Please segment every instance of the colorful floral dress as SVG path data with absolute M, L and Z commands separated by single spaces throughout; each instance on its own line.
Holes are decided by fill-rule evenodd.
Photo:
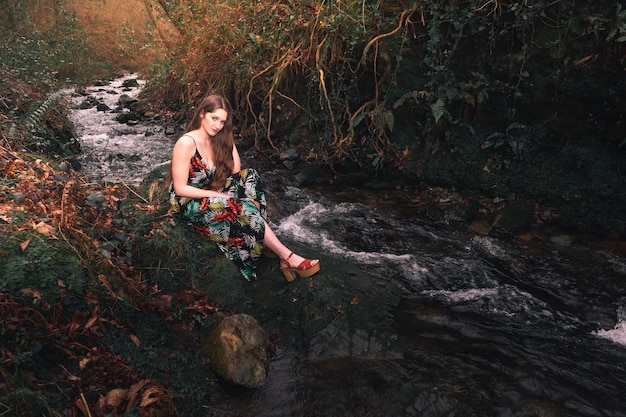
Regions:
M 223 189 L 218 191 L 235 196 L 233 198 L 209 197 L 198 199 L 176 196 L 172 183 L 170 187 L 170 212 L 178 219 L 191 225 L 217 244 L 220 249 L 239 269 L 245 279 L 249 281 L 256 280 L 255 268 L 262 250 L 265 228 L 266 202 L 265 194 L 260 186 L 259 173 L 250 167 L 228 177 Z M 215 166 L 208 167 L 197 150 L 191 160 L 188 184 L 198 188 L 209 189 L 209 184 L 215 173 Z

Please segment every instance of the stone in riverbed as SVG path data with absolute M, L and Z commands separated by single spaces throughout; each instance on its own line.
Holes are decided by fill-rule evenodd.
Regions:
M 263 385 L 267 376 L 267 371 L 269 363 L 268 352 L 268 337 L 260 325 L 252 316 L 244 314 L 236 314 L 224 318 L 212 332 L 204 350 L 209 355 L 213 371 L 226 380 L 232 383 L 249 388 L 255 388 Z

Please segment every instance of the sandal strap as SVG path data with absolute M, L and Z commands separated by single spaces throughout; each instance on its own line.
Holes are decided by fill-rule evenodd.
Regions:
M 287 258 L 283 259 L 280 260 L 281 269 L 282 268 L 291 268 L 291 266 L 289 262 L 289 260 L 294 254 L 293 250 L 288 256 Z

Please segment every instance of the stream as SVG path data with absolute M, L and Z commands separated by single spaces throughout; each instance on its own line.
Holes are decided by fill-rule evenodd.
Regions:
M 323 272 L 332 277 L 333 271 L 366 271 L 383 300 L 387 288 L 397 288 L 401 295 L 386 317 L 372 320 L 371 328 L 384 328 L 359 355 L 322 350 L 313 342 L 305 352 L 278 351 L 271 363 L 266 385 L 256 390 L 238 390 L 227 387 L 212 388 L 211 400 L 195 416 L 408 416 L 423 417 L 496 416 L 500 417 L 553 416 L 626 416 L 626 256 L 624 243 L 564 232 L 543 241 L 525 243 L 509 238 L 472 235 L 464 227 L 443 221 L 429 221 L 408 215 L 409 209 L 388 204 L 377 204 L 384 199 L 375 192 L 336 188 L 308 190 L 288 186 L 283 196 L 291 207 L 277 220 L 276 233 L 308 247 L 322 258 Z M 86 98 L 76 96 L 73 114 L 83 149 L 82 169 L 94 179 L 136 184 L 157 165 L 168 162 L 174 139 L 155 127 L 121 125 L 115 121 L 115 113 L 78 107 Z M 86 93 L 114 109 L 121 93 L 136 97 L 141 87 L 122 91 L 122 81 L 137 76 L 130 74 L 104 87 L 89 87 Z M 380 349 L 381 344 L 396 345 L 396 349 Z
M 83 174 L 91 180 L 117 183 L 121 182 L 132 185 L 139 185 L 146 174 L 161 164 L 169 162 L 172 148 L 175 138 L 165 134 L 165 129 L 157 125 L 148 127 L 131 123 L 121 123 L 116 120 L 117 116 L 131 112 L 127 106 L 118 104 L 124 95 L 123 103 L 128 103 L 137 98 L 145 82 L 132 73 L 111 81 L 107 86 L 93 86 L 85 88 L 80 94 L 73 94 L 70 99 L 74 107 L 72 117 L 81 146 L 82 151 L 78 159 Z M 137 80 L 137 86 L 125 86 L 124 83 L 129 80 Z

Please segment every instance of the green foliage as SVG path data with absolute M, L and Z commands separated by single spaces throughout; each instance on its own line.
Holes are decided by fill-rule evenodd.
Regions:
M 593 14 L 587 18 L 590 26 L 589 31 L 599 37 L 605 37 L 605 41 L 609 42 L 614 41 L 621 43 L 626 42 L 626 8 L 620 3 L 615 3 L 615 14 Z
M 73 155 L 77 149 L 77 144 L 73 139 L 72 126 L 66 115 L 67 110 L 61 99 L 60 87 L 72 76 L 75 81 L 86 80 L 89 76 L 89 66 L 85 60 L 86 54 L 85 37 L 75 16 L 59 7 L 55 25 L 40 32 L 28 12 L 28 3 L 13 3 L 15 9 L 11 15 L 14 19 L 20 18 L 20 27 L 0 27 L 0 60 L 3 64 L 0 68 L 0 76 L 3 80 L 0 90 L 0 130 L 11 146 L 20 150 L 25 149 L 31 152 L 45 151 L 50 154 L 65 157 Z
M 20 3 L 18 7 L 23 20 L 22 25 L 18 30 L 12 30 L 5 28 L 0 34 L 4 45 L 0 50 L 0 59 L 3 63 L 1 71 L 2 76 L 22 80 L 34 84 L 38 84 L 48 89 L 53 89 L 70 78 L 78 82 L 83 82 L 91 78 L 89 71 L 92 66 L 88 61 L 88 53 L 85 34 L 77 18 L 75 13 L 70 13 L 61 6 L 57 7 L 58 15 L 54 16 L 55 24 L 49 28 L 41 31 L 28 13 L 28 4 Z M 28 28 L 26 32 L 19 29 Z
M 399 150 L 412 149 L 435 153 L 447 130 L 471 124 L 491 114 L 495 123 L 488 128 L 503 132 L 512 123 L 542 123 L 557 111 L 557 99 L 543 115 L 534 104 L 555 94 L 567 94 L 582 80 L 593 78 L 591 74 L 616 72 L 614 76 L 617 92 L 625 87 L 616 74 L 623 70 L 625 17 L 623 7 L 612 2 L 534 0 L 530 2 L 493 1 L 442 2 L 434 0 L 413 3 L 361 1 L 333 2 L 286 0 L 281 2 L 229 1 L 212 6 L 204 1 L 167 2 L 154 0 L 154 6 L 173 21 L 182 37 L 181 49 L 171 56 L 169 74 L 160 77 L 150 89 L 161 92 L 160 101 L 185 114 L 201 96 L 210 92 L 228 95 L 232 99 L 244 137 L 252 136 L 257 147 L 278 150 L 290 144 L 313 150 L 311 154 L 331 164 L 350 158 L 360 162 L 369 159 L 377 171 L 381 166 L 395 167 L 399 156 Z M 396 133 L 418 125 L 413 144 Z M 294 142 L 293 137 L 308 138 L 308 144 Z M 413 155 L 418 161 L 428 157 L 423 154 Z M 297 136 L 293 130 L 305 131 Z
M 36 234 L 17 233 L 0 243 L 0 250 L 3 255 L 0 264 L 0 292 L 16 293 L 25 289 L 32 289 L 40 292 L 43 299 L 49 304 L 55 304 L 60 298 L 61 284 L 69 290 L 81 294 L 85 293 L 90 284 L 82 265 L 75 252 L 63 241 L 48 239 Z M 20 245 L 27 241 L 27 245 L 23 251 Z
M 38 131 L 37 127 L 45 122 L 45 116 L 48 111 L 51 110 L 52 106 L 56 105 L 63 95 L 63 92 L 59 91 L 52 94 L 42 103 L 40 104 L 33 103 L 33 108 L 20 120 L 14 121 L 8 132 L 8 138 L 10 142 L 14 144 L 23 142 L 23 136 Z
M 4 389 L 0 390 L 0 413 L 3 415 L 17 415 L 25 417 L 35 416 L 50 417 L 61 417 L 62 415 L 51 407 L 43 393 L 33 391 L 28 388 L 21 388 L 10 390 Z

